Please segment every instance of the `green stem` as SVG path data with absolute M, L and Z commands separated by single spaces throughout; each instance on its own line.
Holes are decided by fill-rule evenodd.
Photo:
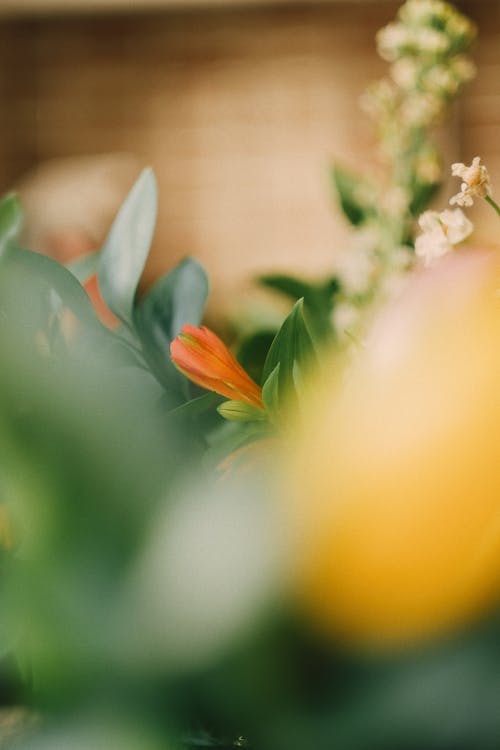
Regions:
M 489 196 L 485 196 L 485 199 L 488 204 L 494 209 L 499 216 L 500 216 L 500 206 Z

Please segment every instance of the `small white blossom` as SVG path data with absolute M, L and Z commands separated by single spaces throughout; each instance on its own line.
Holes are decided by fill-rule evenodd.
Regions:
M 447 209 L 440 213 L 440 220 L 445 230 L 447 236 L 451 244 L 455 245 L 460 243 L 468 237 L 473 232 L 473 224 L 459 208 L 452 210 Z
M 442 98 L 430 92 L 417 92 L 407 97 L 401 108 L 402 124 L 407 127 L 414 127 L 418 128 L 425 127 L 433 123 L 441 115 L 443 108 Z
M 456 163 L 452 165 L 452 175 L 458 177 L 462 180 L 461 191 L 450 199 L 450 205 L 466 206 L 469 207 L 473 205 L 474 196 L 484 198 L 492 195 L 492 191 L 489 174 L 485 166 L 480 163 L 481 161 L 480 157 L 475 157 L 471 165 L 467 166 L 462 163 Z
M 360 99 L 360 106 L 368 115 L 374 119 L 384 118 L 391 114 L 396 108 L 398 101 L 398 91 L 392 82 L 386 79 L 382 79 L 369 87 L 363 94 Z
M 391 62 L 397 59 L 400 55 L 401 51 L 412 44 L 412 35 L 410 31 L 404 24 L 398 23 L 391 23 L 379 31 L 376 38 L 378 51 L 381 57 Z
M 413 89 L 417 86 L 421 71 L 421 66 L 418 60 L 412 57 L 403 57 L 396 61 L 391 68 L 391 76 L 395 83 L 401 88 L 406 90 Z
M 447 15 L 449 11 L 449 6 L 440 0 L 408 0 L 399 11 L 399 16 L 403 22 L 411 24 L 423 24 L 427 23 L 435 18 L 443 20 Z
M 450 46 L 450 38 L 444 33 L 432 28 L 426 27 L 418 31 L 415 41 L 418 49 L 423 52 L 434 54 L 441 54 L 447 51 Z
M 475 76 L 478 70 L 472 60 L 465 55 L 457 55 L 450 61 L 450 65 L 453 72 L 460 84 L 466 83 L 472 80 Z
M 440 93 L 446 96 L 452 96 L 456 94 L 461 83 L 459 79 L 448 65 L 440 64 L 432 66 L 426 74 L 424 80 L 424 85 L 427 90 L 433 92 Z
M 446 210 L 440 213 L 433 211 L 427 211 L 419 218 L 419 223 L 422 233 L 416 240 L 415 247 L 415 254 L 423 260 L 425 265 L 431 265 L 439 258 L 451 251 L 454 245 L 458 244 L 468 237 L 473 232 L 473 225 L 460 209 Z

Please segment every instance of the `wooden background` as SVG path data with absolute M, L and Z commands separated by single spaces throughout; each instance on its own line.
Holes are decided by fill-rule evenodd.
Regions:
M 361 169 L 375 166 L 371 126 L 358 110 L 358 99 L 365 86 L 387 69 L 375 54 L 374 32 L 392 18 L 399 4 L 392 2 L 300 2 L 212 8 L 207 0 L 203 7 L 166 9 L 153 12 L 38 16 L 27 11 L 20 18 L 6 16 L 0 23 L 0 188 L 7 189 L 32 167 L 54 158 L 121 152 L 136 154 L 140 162 L 152 164 L 158 176 L 161 197 L 159 222 L 153 253 L 145 276 L 148 282 L 186 253 L 196 256 L 209 268 L 222 309 L 244 301 L 249 279 L 258 270 L 292 269 L 313 275 L 331 269 L 349 234 L 331 199 L 327 167 L 334 158 Z M 440 136 L 450 159 L 470 159 L 478 153 L 484 157 L 500 190 L 500 3 L 473 1 L 461 5 L 479 23 L 481 32 L 475 55 L 480 71 Z M 490 240 L 496 228 L 495 217 L 474 208 L 478 241 Z

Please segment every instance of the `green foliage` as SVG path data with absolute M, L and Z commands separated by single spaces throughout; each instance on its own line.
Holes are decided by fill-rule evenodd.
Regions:
M 255 382 L 261 382 L 264 365 L 267 354 L 276 334 L 277 330 L 259 330 L 243 338 L 240 344 L 237 353 L 237 358 L 243 368 Z
M 260 420 L 253 419 L 252 421 L 230 421 L 226 420 L 207 435 L 208 448 L 204 457 L 204 464 L 211 469 L 217 467 L 234 452 L 256 441 L 269 436 L 273 432 L 267 420 L 258 419 Z
M 138 284 L 148 256 L 155 228 L 157 211 L 157 189 L 155 176 L 151 169 L 146 169 L 142 173 L 124 202 L 114 222 L 100 255 L 98 265 L 98 276 L 101 293 L 110 310 L 127 325 L 132 325 L 135 297 Z
M 272 422 L 279 421 L 281 402 L 279 387 L 279 382 L 280 364 L 279 362 L 266 379 L 262 391 L 263 402 L 267 412 Z
M 304 317 L 303 300 L 299 300 L 296 304 L 278 332 L 268 352 L 263 371 L 263 386 L 266 391 L 266 403 L 272 414 L 277 414 L 285 404 L 297 397 L 301 381 L 316 358 L 314 345 Z
M 10 243 L 16 240 L 22 226 L 23 219 L 21 206 L 15 194 L 11 193 L 3 197 L 0 201 L 0 253 L 2 253 Z
M 195 261 L 188 258 L 159 280 L 154 285 L 134 307 L 133 324 L 141 343 L 145 358 L 158 380 L 173 393 L 180 394 L 182 401 L 189 397 L 189 384 L 185 377 L 177 371 L 170 360 L 170 344 L 179 333 L 184 324 L 199 325 L 202 317 L 208 294 L 208 281 L 204 269 Z
M 331 315 L 334 305 L 335 298 L 341 288 L 339 282 L 335 277 L 329 278 L 319 283 L 310 283 L 298 278 L 280 274 L 263 275 L 259 279 L 260 285 L 278 291 L 295 302 L 302 298 L 304 302 L 305 313 L 313 336 L 317 341 L 328 340 L 333 333 L 331 322 Z
M 433 199 L 437 194 L 441 187 L 441 183 L 421 183 L 416 180 L 413 184 L 411 191 L 412 199 L 410 205 L 410 212 L 413 217 L 417 218 L 426 210 Z
M 340 206 L 347 220 L 355 227 L 364 223 L 373 212 L 372 206 L 362 199 L 360 195 L 363 189 L 368 187 L 365 181 L 361 178 L 352 174 L 347 170 L 336 164 L 331 171 L 331 178 L 337 194 Z

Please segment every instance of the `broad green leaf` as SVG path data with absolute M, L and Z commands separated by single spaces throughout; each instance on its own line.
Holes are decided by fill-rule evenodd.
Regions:
M 186 386 L 187 381 L 174 367 L 170 360 L 170 343 L 180 332 L 184 324 L 198 325 L 202 317 L 208 293 L 208 281 L 205 271 L 195 260 L 188 258 L 183 261 L 169 273 L 161 278 L 139 302 L 134 310 L 134 322 L 147 359 L 158 378 L 166 385 Z
M 360 198 L 361 189 L 366 185 L 365 181 L 357 177 L 338 165 L 335 165 L 331 171 L 333 183 L 336 189 L 340 205 L 345 216 L 352 225 L 357 226 L 363 223 L 368 217 L 373 210 L 371 206 Z
M 98 263 L 98 276 L 101 293 L 108 307 L 122 320 L 128 325 L 132 324 L 135 295 L 149 252 L 155 228 L 157 213 L 157 190 L 156 179 L 152 170 L 149 168 L 144 170 L 130 192 L 117 215 L 103 248 Z
M 299 300 L 277 334 L 267 356 L 263 373 L 264 383 L 279 364 L 278 383 L 278 397 L 280 404 L 284 398 L 292 397 L 295 390 L 296 371 L 298 367 L 302 373 L 308 369 L 315 357 L 314 345 L 304 318 L 303 305 L 303 300 Z
M 266 414 L 264 410 L 252 406 L 241 401 L 229 400 L 220 405 L 217 410 L 223 418 L 230 421 L 241 422 L 259 421 L 266 420 Z
M 73 311 L 78 319 L 94 325 L 99 325 L 94 309 L 84 289 L 70 271 L 57 262 L 41 254 L 18 248 L 10 248 L 0 271 L 4 274 L 19 272 L 24 283 L 28 286 L 32 292 L 36 291 L 32 297 L 27 294 L 23 300 L 19 300 L 19 306 L 23 305 L 24 309 L 33 308 L 42 298 L 46 300 L 50 311 L 56 312 L 61 304 Z M 43 321 L 38 322 L 43 326 Z
M 9 247 L 0 266 L 0 331 L 8 331 L 14 327 L 23 338 L 24 346 L 33 347 L 34 341 L 50 356 L 68 355 L 68 333 L 71 340 L 72 357 L 92 355 L 97 360 L 106 354 L 117 363 L 144 366 L 141 354 L 112 332 L 102 326 L 84 289 L 67 268 L 46 256 L 19 248 Z
M 21 229 L 23 217 L 21 205 L 16 195 L 11 192 L 0 200 L 0 252 L 2 252 L 9 243 L 16 239 Z
M 81 284 L 83 284 L 96 273 L 100 254 L 99 251 L 89 253 L 66 264 L 66 268 L 70 271 Z

